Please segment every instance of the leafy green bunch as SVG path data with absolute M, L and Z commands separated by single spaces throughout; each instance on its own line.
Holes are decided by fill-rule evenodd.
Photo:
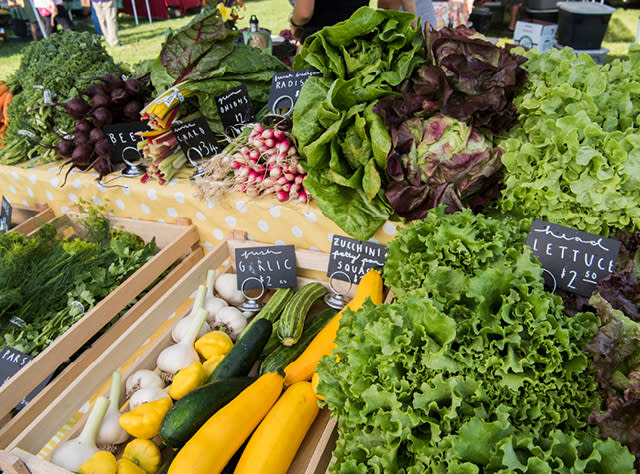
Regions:
M 301 51 L 294 61 L 294 70 L 314 68 L 322 72 L 322 77 L 311 77 L 304 83 L 293 113 L 293 134 L 297 141 L 297 147 L 303 159 L 301 163 L 308 175 L 303 184 L 316 201 L 322 212 L 350 235 L 366 241 L 393 212 L 383 192 L 386 187 L 386 163 L 391 144 L 389 132 L 382 119 L 373 109 L 378 100 L 393 93 L 393 88 L 407 78 L 417 66 L 425 61 L 423 39 L 418 26 L 412 25 L 415 16 L 403 12 L 373 9 L 363 6 L 353 14 L 350 19 L 322 30 L 307 39 Z
M 20 163 L 32 159 L 35 163 L 59 160 L 59 157 L 51 147 L 60 141 L 58 134 L 73 133 L 75 121 L 62 110 L 55 107 L 37 108 L 48 102 L 64 102 L 79 95 L 80 91 L 97 78 L 107 73 L 118 74 L 119 69 L 105 48 L 100 35 L 88 32 L 64 31 L 31 44 L 24 50 L 15 76 L 19 87 L 9 107 L 9 123 L 4 141 L 8 145 L 0 149 L 0 162 L 9 165 Z
M 534 50 L 521 53 L 529 59 L 522 67 L 528 71 L 529 81 L 514 100 L 520 123 L 496 144 L 506 150 L 502 158 L 505 188 L 499 201 L 499 209 L 516 217 L 530 216 L 605 236 L 614 235 L 620 231 L 637 229 L 640 224 L 640 210 L 637 205 L 640 198 L 640 137 L 637 133 L 640 122 L 640 47 L 632 45 L 628 61 L 615 60 L 607 65 L 598 65 L 584 52 L 577 56 L 571 48 L 553 49 L 541 54 Z
M 13 232 L 0 235 L 0 333 L 4 343 L 34 357 L 52 342 L 158 252 L 155 240 L 145 243 L 140 237 L 123 230 L 110 228 L 107 218 L 91 213 L 82 223 L 86 234 L 70 240 L 58 236 L 52 224 L 44 224 L 32 237 Z
M 541 269 L 524 245 L 520 224 L 471 214 L 469 210 L 447 215 L 439 207 L 428 214 L 424 222 L 415 222 L 403 229 L 391 243 L 384 276 L 394 291 L 402 290 L 394 303 L 375 306 L 369 302 L 358 312 L 347 311 L 342 317 L 332 357 L 324 357 L 318 365 L 320 380 L 318 391 L 338 419 L 339 437 L 331 472 L 336 473 L 627 473 L 632 474 L 634 457 L 614 439 L 600 440 L 598 429 L 589 425 L 589 415 L 599 400 L 589 356 L 582 348 L 597 330 L 597 318 L 591 313 L 580 313 L 572 318 L 565 317 L 560 298 L 544 291 Z M 407 266 L 406 272 L 397 272 L 399 265 Z M 410 273 L 420 274 L 420 278 L 408 279 Z

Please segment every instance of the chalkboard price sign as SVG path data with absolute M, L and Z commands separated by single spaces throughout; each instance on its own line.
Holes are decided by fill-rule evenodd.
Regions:
M 204 117 L 199 118 L 172 126 L 172 129 L 181 148 L 189 161 L 193 164 L 218 153 L 218 146 L 213 132 Z
M 2 199 L 0 215 L 0 232 L 5 233 L 10 229 L 12 212 L 12 207 L 10 203 L 7 198 L 3 195 Z
M 142 136 L 136 135 L 137 132 L 149 131 L 150 129 L 147 123 L 142 121 L 105 125 L 103 129 L 109 141 L 111 147 L 112 157 L 112 162 L 117 163 L 125 162 L 126 163 L 136 163 L 142 158 L 142 154 L 137 147 L 137 143 L 142 140 Z
M 323 76 L 320 71 L 313 69 L 307 69 L 273 74 L 267 108 L 270 113 L 287 116 L 291 113 L 300 93 L 301 88 L 308 78 L 314 76 Z
M 384 266 L 388 250 L 385 246 L 371 242 L 366 242 L 334 234 L 331 247 L 327 276 L 340 280 L 347 281 L 357 284 L 365 273 L 372 268 L 380 268 Z
M 4 384 L 25 365 L 32 360 L 32 357 L 8 346 L 4 346 L 0 351 L 0 386 Z M 44 388 L 54 374 L 52 373 L 46 378 L 29 394 L 20 402 L 16 409 L 22 408 L 39 392 Z
M 553 290 L 558 288 L 587 297 L 591 295 L 596 286 L 597 281 L 612 273 L 621 245 L 619 241 L 584 232 L 574 229 L 534 219 L 531 226 L 526 242 L 540 262 L 544 270 L 545 283 Z
M 221 119 L 225 131 L 234 129 L 238 125 L 254 122 L 255 118 L 251 101 L 248 92 L 246 84 L 241 85 L 221 95 L 216 97 L 216 103 Z
M 297 287 L 295 249 L 293 245 L 278 245 L 270 246 L 236 248 L 235 253 L 238 285 L 238 289 L 260 289 L 264 284 L 264 288 L 293 288 Z

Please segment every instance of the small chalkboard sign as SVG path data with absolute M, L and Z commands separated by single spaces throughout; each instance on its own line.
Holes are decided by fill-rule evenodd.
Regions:
M 32 357 L 8 346 L 4 346 L 0 351 L 0 386 L 4 385 L 7 381 L 25 365 L 32 360 Z M 52 377 L 53 373 L 47 377 L 29 394 L 20 402 L 16 409 L 21 409 L 43 389 Z
M 596 286 L 597 281 L 612 273 L 621 245 L 619 241 L 584 232 L 574 229 L 534 219 L 531 226 L 526 242 L 540 262 L 544 270 L 545 284 L 554 291 L 558 288 L 587 297 L 591 295 Z
M 347 237 L 334 234 L 332 240 L 327 275 L 328 277 L 357 284 L 364 275 L 372 268 L 380 268 L 384 266 L 388 250 L 385 246 L 371 242 L 358 240 Z
M 5 196 L 3 196 L 2 199 L 0 215 L 0 232 L 5 233 L 9 230 L 11 226 L 12 208 L 11 204 Z
M 293 288 L 297 287 L 295 249 L 294 245 L 275 245 L 269 246 L 237 248 L 235 252 L 238 288 L 247 290 L 254 289 L 260 289 L 264 284 L 264 288 Z
M 142 154 L 137 147 L 137 143 L 142 140 L 141 136 L 135 134 L 138 132 L 149 131 L 150 129 L 147 123 L 142 121 L 105 125 L 103 129 L 111 146 L 112 162 L 117 163 L 136 163 L 142 158 Z
M 314 76 L 323 76 L 320 71 L 313 69 L 307 69 L 273 74 L 269 97 L 267 107 L 268 112 L 279 115 L 287 116 L 291 113 L 300 93 L 301 88 L 308 78 Z
M 236 129 L 238 125 L 254 122 L 255 118 L 253 107 L 248 92 L 246 84 L 241 85 L 221 95 L 216 97 L 216 103 L 223 126 L 226 132 L 232 132 L 236 133 Z
M 180 146 L 189 161 L 193 164 L 218 153 L 218 146 L 214 134 L 204 116 L 199 118 L 185 122 L 172 126 L 173 131 Z

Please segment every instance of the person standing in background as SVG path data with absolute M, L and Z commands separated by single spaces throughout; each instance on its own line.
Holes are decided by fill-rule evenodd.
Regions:
M 400 10 L 412 13 L 421 18 L 421 27 L 423 31 L 427 22 L 435 29 L 436 27 L 436 16 L 432 0 L 378 0 L 378 8 L 390 9 L 395 10 Z
M 342 21 L 347 20 L 358 8 L 369 5 L 369 0 L 296 0 L 294 8 L 289 17 L 289 21 L 293 37 L 301 43 L 309 36 L 326 26 L 330 26 Z
M 33 0 L 33 4 L 37 9 L 42 19 L 44 31 L 47 37 L 53 32 L 57 31 L 57 25 L 59 25 L 65 30 L 73 30 L 74 26 L 70 18 L 69 13 L 66 9 L 62 0 Z
M 101 31 L 104 36 L 107 43 L 110 47 L 120 46 L 118 35 L 117 12 L 117 7 L 116 0 L 92 0 L 92 6 L 96 14 Z

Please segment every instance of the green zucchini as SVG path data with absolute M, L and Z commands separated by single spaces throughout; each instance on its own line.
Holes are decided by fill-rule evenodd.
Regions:
M 264 318 L 270 320 L 272 323 L 278 320 L 284 308 L 293 295 L 295 291 L 293 288 L 278 288 L 264 306 L 255 316 L 242 331 L 239 336 L 240 339 L 249 329 L 256 322 L 260 319 Z
M 291 346 L 297 343 L 301 336 L 304 324 L 307 314 L 313 303 L 327 293 L 326 289 L 320 282 L 313 282 L 305 285 L 298 290 L 289 301 L 282 312 L 277 330 L 278 337 L 283 345 L 287 346 Z
M 328 308 L 322 311 L 305 323 L 301 338 L 294 346 L 288 347 L 281 344 L 266 357 L 261 363 L 259 369 L 259 375 L 269 372 L 276 372 L 284 369 L 287 365 L 298 357 L 306 348 L 315 337 L 335 315 L 338 311 Z
M 181 448 L 208 419 L 221 408 L 232 400 L 256 379 L 252 377 L 237 377 L 211 382 L 193 390 L 177 401 L 169 410 L 163 419 L 160 429 L 160 436 L 164 444 L 175 449 Z
M 248 375 L 253 365 L 256 361 L 268 340 L 272 332 L 272 322 L 266 319 L 259 319 L 241 339 L 237 340 L 232 348 L 214 369 L 206 382 L 212 382 L 216 380 Z
M 277 332 L 277 328 L 279 325 L 279 319 L 273 323 L 272 333 L 270 337 L 262 351 L 259 358 L 264 359 L 278 347 L 282 346 L 278 337 Z

